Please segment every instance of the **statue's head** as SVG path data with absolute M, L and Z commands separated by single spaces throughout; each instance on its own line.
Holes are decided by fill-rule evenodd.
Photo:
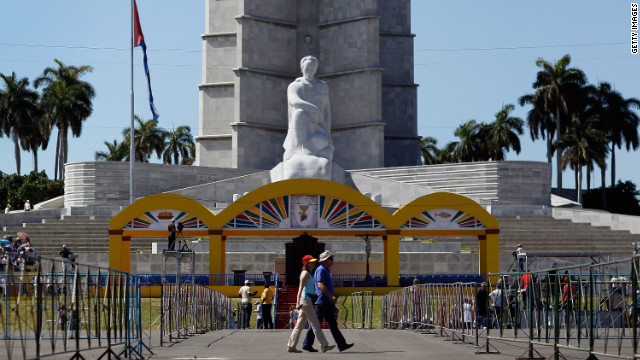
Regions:
M 300 64 L 301 70 L 303 75 L 305 79 L 308 79 L 313 78 L 317 70 L 318 66 L 318 59 L 312 56 L 306 56 L 301 59 Z

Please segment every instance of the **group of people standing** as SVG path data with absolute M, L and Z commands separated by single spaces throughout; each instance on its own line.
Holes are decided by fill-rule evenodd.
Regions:
M 274 298 L 274 293 L 270 288 L 268 283 L 266 283 L 260 300 L 255 302 L 256 307 L 257 321 L 256 327 L 259 329 L 273 329 L 272 309 Z M 252 311 L 252 298 L 258 295 L 258 291 L 252 291 L 251 288 L 252 283 L 251 280 L 246 280 L 244 286 L 239 289 L 238 297 L 241 297 L 241 310 L 242 308 L 240 328 L 245 329 L 251 328 L 249 324 Z

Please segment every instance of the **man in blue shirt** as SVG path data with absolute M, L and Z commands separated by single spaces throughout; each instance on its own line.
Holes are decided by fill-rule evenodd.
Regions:
M 320 264 L 315 271 L 314 277 L 315 279 L 315 292 L 318 297 L 315 310 L 319 322 L 326 321 L 339 350 L 342 351 L 349 349 L 355 344 L 347 342 L 339 330 L 336 318 L 336 309 L 335 305 L 337 298 L 334 294 L 333 284 L 331 276 L 330 269 L 333 264 L 333 255 L 328 251 L 324 251 L 319 257 Z M 312 329 L 310 326 L 303 344 L 303 349 L 310 352 L 318 352 L 312 347 L 315 337 Z

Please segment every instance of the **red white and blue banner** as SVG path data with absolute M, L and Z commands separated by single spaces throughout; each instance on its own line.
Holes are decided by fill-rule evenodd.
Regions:
M 142 46 L 143 60 L 144 68 L 147 82 L 147 86 L 149 95 L 149 102 L 154 121 L 157 121 L 160 115 L 154 105 L 153 95 L 151 90 L 150 77 L 146 51 L 147 49 L 140 23 L 138 14 L 137 5 L 135 0 L 133 0 L 134 10 L 133 23 L 134 21 L 134 34 L 133 41 L 134 47 Z

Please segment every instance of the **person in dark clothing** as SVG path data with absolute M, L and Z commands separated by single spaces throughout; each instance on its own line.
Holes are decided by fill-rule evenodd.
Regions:
M 63 261 L 63 267 L 64 272 L 68 272 L 70 269 L 71 262 L 70 261 L 70 257 L 74 254 L 65 246 L 67 245 L 63 245 L 63 248 L 59 251 L 59 255 L 62 257 Z
M 168 249 L 171 250 L 175 250 L 176 230 L 175 219 L 171 219 L 171 221 L 169 225 L 168 226 Z
M 477 328 L 483 328 L 487 326 L 487 311 L 488 305 L 487 300 L 488 298 L 486 288 L 487 290 L 487 284 L 483 282 L 477 292 L 475 301 L 476 307 L 476 324 Z

